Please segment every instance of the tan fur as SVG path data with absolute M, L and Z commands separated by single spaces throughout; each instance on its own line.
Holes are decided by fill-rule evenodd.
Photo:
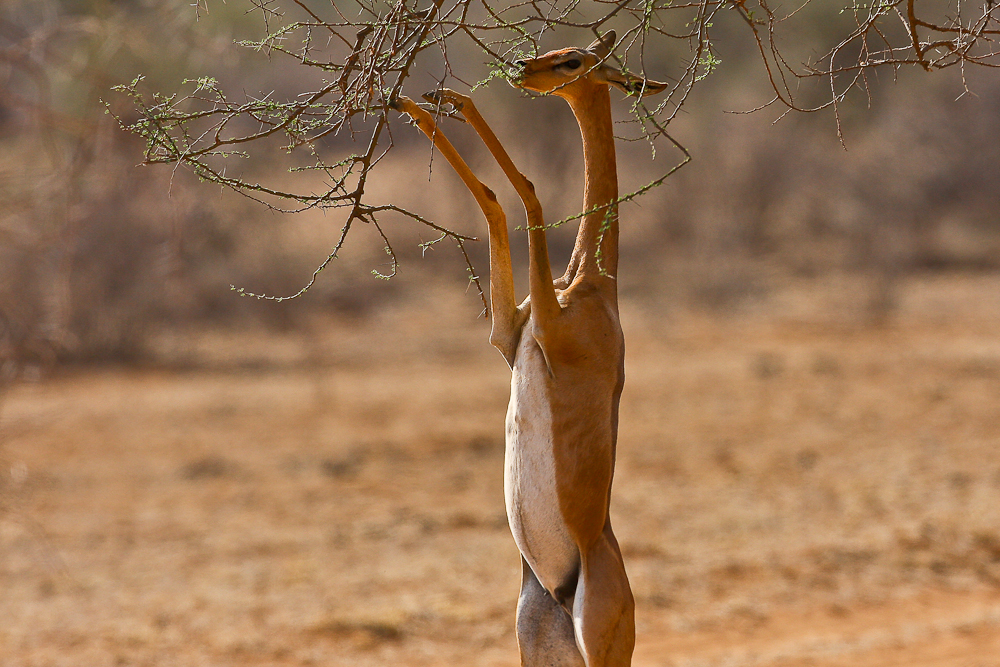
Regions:
M 563 276 L 553 281 L 548 258 L 543 215 L 532 184 L 519 172 L 469 97 L 443 89 L 428 99 L 454 105 L 477 131 L 522 199 L 529 227 L 529 297 L 518 306 L 514 300 L 506 220 L 493 195 L 474 175 L 424 110 L 403 97 L 395 107 L 411 116 L 455 168 L 482 207 L 490 232 L 490 294 L 494 321 L 491 340 L 512 368 L 512 400 L 508 413 L 505 485 L 509 521 L 524 562 L 517 626 L 522 665 L 624 667 L 630 664 L 634 641 L 634 602 L 608 514 L 617 441 L 618 407 L 624 380 L 624 345 L 617 305 L 618 236 L 616 167 L 608 86 L 615 86 L 630 94 L 649 94 L 666 86 L 621 73 L 607 62 L 616 38 L 611 31 L 585 49 L 567 48 L 524 62 L 521 88 L 560 96 L 568 102 L 580 126 L 585 158 L 584 211 L 572 257 Z

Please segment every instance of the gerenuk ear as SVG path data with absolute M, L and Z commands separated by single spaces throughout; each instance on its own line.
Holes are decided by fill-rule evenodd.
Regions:
M 596 73 L 602 81 L 621 90 L 631 96 L 645 96 L 657 94 L 667 89 L 670 84 L 658 82 L 622 72 L 616 68 L 605 64 L 599 67 Z
M 602 35 L 588 46 L 586 50 L 593 53 L 603 60 L 610 54 L 614 47 L 616 42 L 616 34 L 614 30 L 610 30 Z

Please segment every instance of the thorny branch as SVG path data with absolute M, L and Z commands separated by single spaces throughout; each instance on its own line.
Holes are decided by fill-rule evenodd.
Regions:
M 337 242 L 301 291 L 288 297 L 270 297 L 237 290 L 243 295 L 280 300 L 301 296 L 340 252 L 356 223 L 372 224 L 385 243 L 395 273 L 395 254 L 379 214 L 391 213 L 434 229 L 440 236 L 423 248 L 449 238 L 464 256 L 471 280 L 486 298 L 464 244 L 474 239 L 394 205 L 368 203 L 365 189 L 370 174 L 393 146 L 390 124 L 398 118 L 389 105 L 400 93 L 421 53 L 432 67 L 441 68 L 440 86 L 469 74 L 450 55 L 470 46 L 479 51 L 491 71 L 477 86 L 496 78 L 511 79 L 513 61 L 544 52 L 539 43 L 551 32 L 583 28 L 596 36 L 613 27 L 621 38 L 613 58 L 620 67 L 645 74 L 647 62 L 677 61 L 677 45 L 689 54 L 673 67 L 673 84 L 662 101 L 652 108 L 640 99 L 631 109 L 640 136 L 654 144 L 661 139 L 681 153 L 681 160 L 645 186 L 619 199 L 627 202 L 657 186 L 691 158 L 666 129 L 684 106 L 695 86 L 722 63 L 712 35 L 715 24 L 731 17 L 751 33 L 774 97 L 753 111 L 777 105 L 788 111 L 813 111 L 832 107 L 840 134 L 839 106 L 853 89 L 869 92 L 869 74 L 914 65 L 928 71 L 952 67 L 969 65 L 1000 66 L 996 42 L 1000 32 L 998 6 L 990 0 L 974 11 L 960 0 L 947 0 L 945 7 L 926 8 L 915 0 L 840 0 L 849 5 L 836 5 L 827 0 L 807 0 L 786 14 L 771 0 L 524 0 L 506 6 L 493 0 L 358 0 L 323 3 L 288 0 L 283 10 L 276 0 L 248 0 L 254 13 L 262 15 L 267 36 L 241 45 L 277 57 L 286 56 L 323 73 L 323 86 L 283 102 L 268 95 L 232 100 L 212 77 L 191 80 L 188 94 L 147 95 L 139 91 L 141 77 L 118 89 L 132 97 L 141 118 L 124 127 L 146 138 L 145 163 L 188 168 L 201 178 L 226 187 L 279 211 L 347 208 L 347 215 Z M 278 138 L 289 154 L 305 155 L 307 163 L 294 171 L 313 171 L 323 176 L 324 190 L 295 191 L 229 175 L 228 166 Z M 838 23 L 840 34 L 822 56 L 796 64 L 801 57 L 790 55 L 782 40 L 808 12 L 823 11 L 823 21 Z M 332 161 L 328 156 L 333 137 L 346 136 L 366 149 Z M 803 92 L 809 79 L 825 83 L 826 95 L 818 101 Z M 199 11 L 208 9 L 208 0 L 198 3 Z

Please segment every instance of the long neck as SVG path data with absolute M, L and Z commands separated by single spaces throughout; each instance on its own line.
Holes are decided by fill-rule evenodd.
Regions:
M 617 204 L 605 206 L 618 199 L 618 184 L 609 91 L 607 85 L 596 85 L 584 94 L 567 99 L 580 127 L 582 138 L 585 168 L 584 211 L 599 209 L 584 216 L 581 222 L 566 277 L 572 280 L 581 275 L 593 280 L 617 275 L 619 230 Z

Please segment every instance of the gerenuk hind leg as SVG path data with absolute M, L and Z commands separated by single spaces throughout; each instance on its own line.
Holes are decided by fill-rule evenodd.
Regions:
M 585 662 L 577 647 L 572 618 L 563 606 L 559 604 L 539 582 L 527 562 L 522 557 L 522 581 L 517 610 L 517 638 L 523 667 L 585 667 Z
M 581 652 L 585 655 L 587 667 L 624 667 L 630 665 L 635 642 L 634 611 L 634 601 L 627 578 L 620 550 L 608 521 L 605 526 L 603 534 L 582 556 L 581 571 L 572 607 L 573 622 L 576 640 Z

